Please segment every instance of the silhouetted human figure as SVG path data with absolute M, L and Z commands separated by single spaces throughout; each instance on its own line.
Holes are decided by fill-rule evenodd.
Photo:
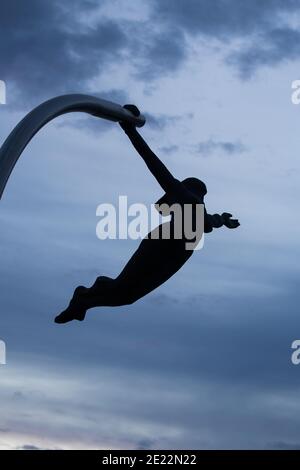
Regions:
M 72 320 L 84 320 L 87 310 L 94 307 L 105 306 L 119 306 L 131 304 L 161 285 L 177 272 L 192 255 L 193 250 L 186 250 L 186 244 L 187 240 L 184 235 L 179 239 L 174 236 L 174 218 L 171 213 L 171 220 L 153 230 L 143 239 L 138 248 L 117 278 L 113 279 L 101 275 L 90 288 L 80 286 L 75 289 L 74 294 L 67 309 L 55 318 L 55 323 L 65 323 Z M 207 192 L 206 185 L 200 180 L 196 178 L 188 178 L 182 181 L 175 179 L 158 157 L 153 153 L 132 124 L 119 123 L 155 178 L 165 192 L 164 196 L 156 204 L 166 204 L 170 206 L 175 203 L 179 204 L 184 209 L 184 204 L 190 204 L 193 209 L 192 214 L 192 224 L 195 222 L 197 204 L 204 204 L 204 197 Z M 204 208 L 204 232 L 208 233 L 224 225 L 229 228 L 236 228 L 240 225 L 237 219 L 231 219 L 232 215 L 228 213 L 209 215 Z M 158 229 L 161 236 L 163 228 L 169 228 L 171 236 L 167 239 L 162 236 L 158 238 L 153 238 L 153 233 L 157 237 Z M 138 116 L 139 110 L 133 105 L 124 106 Z

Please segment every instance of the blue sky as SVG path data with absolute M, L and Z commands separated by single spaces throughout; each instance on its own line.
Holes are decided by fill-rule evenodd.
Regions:
M 170 281 L 134 305 L 115 309 L 103 308 L 90 311 L 85 322 L 61 326 L 53 323 L 54 317 L 65 305 L 77 284 L 91 285 L 98 275 L 116 276 L 137 247 L 137 241 L 123 240 L 100 241 L 96 236 L 96 207 L 102 202 L 116 202 L 119 195 L 127 195 L 130 202 L 155 202 L 162 192 L 117 125 L 76 114 L 61 117 L 48 125 L 29 144 L 15 168 L 0 205 L 0 287 L 1 311 L 0 336 L 7 344 L 7 365 L 0 367 L 0 448 L 123 448 L 206 448 L 299 448 L 300 404 L 299 400 L 300 368 L 291 364 L 291 342 L 300 337 L 299 294 L 300 225 L 298 221 L 299 179 L 299 130 L 300 108 L 291 102 L 291 82 L 299 78 L 300 53 L 299 44 L 300 2 L 289 0 L 250 1 L 226 0 L 71 1 L 51 2 L 10 0 L 1 3 L 0 28 L 1 77 L 7 84 L 7 104 L 0 107 L 0 137 L 2 141 L 25 114 L 41 101 L 63 93 L 89 93 L 124 104 L 136 103 L 148 119 L 141 133 L 178 179 L 195 176 L 205 180 L 208 190 L 206 201 L 208 212 L 232 212 L 242 223 L 237 231 L 222 229 L 206 236 L 205 244 Z

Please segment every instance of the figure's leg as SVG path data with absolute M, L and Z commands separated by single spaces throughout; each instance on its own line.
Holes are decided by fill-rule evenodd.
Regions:
M 59 315 L 55 319 L 55 323 L 65 323 L 75 319 L 80 321 L 84 320 L 87 310 L 91 308 L 103 306 L 118 306 L 131 304 L 145 294 L 144 290 L 147 283 L 145 278 L 152 274 L 150 273 L 154 271 L 154 278 L 159 271 L 157 264 L 157 258 L 159 258 L 158 241 L 143 240 L 137 250 L 133 255 L 117 278 L 113 279 L 102 276 L 98 277 L 93 285 L 89 288 L 82 286 L 76 288 L 68 307 Z
M 145 238 L 140 244 L 138 248 L 126 265 L 120 274 L 116 279 L 112 279 L 102 276 L 97 279 L 91 288 L 86 288 L 80 285 L 75 291 L 73 297 L 68 308 L 54 320 L 58 323 L 64 323 L 76 319 L 82 321 L 85 317 L 87 309 L 103 306 L 117 306 L 128 305 L 133 303 L 155 289 L 162 284 L 174 274 L 186 261 L 190 257 L 192 252 L 187 252 L 182 244 L 176 243 L 169 240 L 154 240 Z
M 69 304 L 67 308 L 60 314 L 55 318 L 55 323 L 65 323 L 75 319 L 83 322 L 88 308 L 92 308 L 93 304 L 92 300 L 94 300 L 95 293 L 97 293 L 98 301 L 100 296 L 104 297 L 108 297 L 106 292 L 105 296 L 105 291 L 110 284 L 114 282 L 114 280 L 108 277 L 104 276 L 99 276 L 96 280 L 94 284 L 89 288 L 82 286 L 78 286 L 74 291 L 73 295 Z

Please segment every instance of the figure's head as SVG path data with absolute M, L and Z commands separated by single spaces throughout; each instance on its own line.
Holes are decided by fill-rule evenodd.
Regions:
M 199 203 L 204 203 L 204 197 L 207 193 L 207 189 L 205 184 L 199 179 L 192 177 L 182 180 L 181 182 L 188 190 L 195 195 Z M 165 204 L 171 207 L 176 201 L 173 195 L 166 193 L 155 203 L 159 206 Z M 170 215 L 167 208 L 164 210 L 159 210 L 160 213 L 165 216 Z
M 204 196 L 207 194 L 207 189 L 205 183 L 200 180 L 200 179 L 192 177 L 190 177 L 181 181 L 184 186 L 192 193 L 194 194 L 203 201 Z

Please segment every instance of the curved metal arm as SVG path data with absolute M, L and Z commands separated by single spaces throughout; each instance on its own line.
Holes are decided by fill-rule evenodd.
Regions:
M 24 149 L 37 132 L 50 121 L 63 114 L 74 112 L 84 112 L 100 118 L 102 118 L 117 122 L 122 121 L 130 122 L 138 127 L 142 127 L 145 123 L 145 118 L 141 115 L 138 117 L 134 116 L 130 111 L 117 104 L 88 95 L 78 94 L 71 94 L 56 97 L 45 102 L 35 108 L 25 116 L 13 130 L 7 138 L 0 149 L 0 200 L 10 175 L 16 163 Z

